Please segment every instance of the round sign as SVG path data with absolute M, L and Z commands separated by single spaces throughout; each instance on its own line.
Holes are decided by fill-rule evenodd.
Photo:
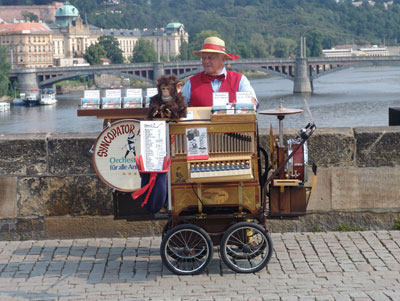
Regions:
M 128 192 L 138 190 L 141 186 L 141 180 L 134 157 L 140 155 L 140 121 L 131 119 L 127 119 L 114 122 L 102 131 L 96 140 L 93 151 L 92 162 L 97 175 L 107 185 L 119 191 Z

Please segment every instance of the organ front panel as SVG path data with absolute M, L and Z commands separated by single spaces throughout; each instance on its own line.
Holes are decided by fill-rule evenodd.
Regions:
M 258 164 L 256 135 L 257 131 L 257 124 L 255 119 L 241 121 L 241 115 L 236 115 L 238 120 L 229 122 L 217 121 L 186 121 L 174 123 L 169 123 L 170 147 L 170 154 L 172 159 L 171 170 L 171 187 L 173 195 L 179 194 L 179 198 L 173 197 L 174 200 L 180 199 L 179 204 L 174 204 L 173 215 L 179 215 L 185 208 L 197 205 L 200 197 L 204 206 L 218 206 L 222 205 L 233 206 L 244 206 L 250 211 L 256 211 L 259 205 Z M 207 133 L 207 156 L 199 158 L 190 156 L 190 141 L 187 134 L 187 129 L 198 129 Z

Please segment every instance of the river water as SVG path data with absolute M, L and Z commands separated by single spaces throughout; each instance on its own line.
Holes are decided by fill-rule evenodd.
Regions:
M 388 107 L 400 107 L 400 67 L 365 67 L 344 70 L 324 76 L 314 81 L 314 93 L 310 95 L 302 95 L 292 94 L 293 82 L 277 77 L 270 77 L 251 80 L 260 103 L 259 111 L 278 107 L 280 103 L 287 108 L 296 108 L 303 109 L 305 113 L 285 117 L 284 127 L 300 128 L 313 119 L 318 127 L 349 127 L 372 126 L 388 126 Z M 51 133 L 60 132 L 64 133 L 79 132 L 101 132 L 103 122 L 95 117 L 77 117 L 77 111 L 81 95 L 69 96 L 59 95 L 57 104 L 48 106 L 26 107 L 11 107 L 10 111 L 0 112 L 0 133 Z M 270 124 L 274 127 L 278 126 L 277 118 L 273 116 L 262 115 L 258 114 L 259 128 L 269 128 Z M 312 115 L 307 113 L 306 102 Z

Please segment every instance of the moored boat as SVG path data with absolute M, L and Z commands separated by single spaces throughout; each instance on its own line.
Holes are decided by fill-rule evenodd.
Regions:
M 24 104 L 30 106 L 39 105 L 40 95 L 39 90 L 31 90 L 25 93 Z
M 25 104 L 24 99 L 25 95 L 24 97 L 21 93 L 21 98 L 14 98 L 12 102 L 12 105 L 15 106 L 24 106 Z
M 0 112 L 5 111 L 11 110 L 10 109 L 10 104 L 7 102 L 0 102 Z
M 41 92 L 40 99 L 39 103 L 42 105 L 48 105 L 55 104 L 57 101 L 55 96 L 55 92 L 54 89 L 43 89 Z

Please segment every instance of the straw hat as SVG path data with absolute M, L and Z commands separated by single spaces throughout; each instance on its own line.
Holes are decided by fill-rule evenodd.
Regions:
M 197 56 L 201 56 L 201 53 L 221 53 L 225 55 L 227 59 L 232 60 L 236 60 L 240 57 L 237 55 L 231 54 L 226 52 L 225 47 L 225 42 L 221 39 L 217 37 L 209 37 L 204 40 L 203 48 L 202 49 L 198 51 L 194 51 L 193 54 Z

